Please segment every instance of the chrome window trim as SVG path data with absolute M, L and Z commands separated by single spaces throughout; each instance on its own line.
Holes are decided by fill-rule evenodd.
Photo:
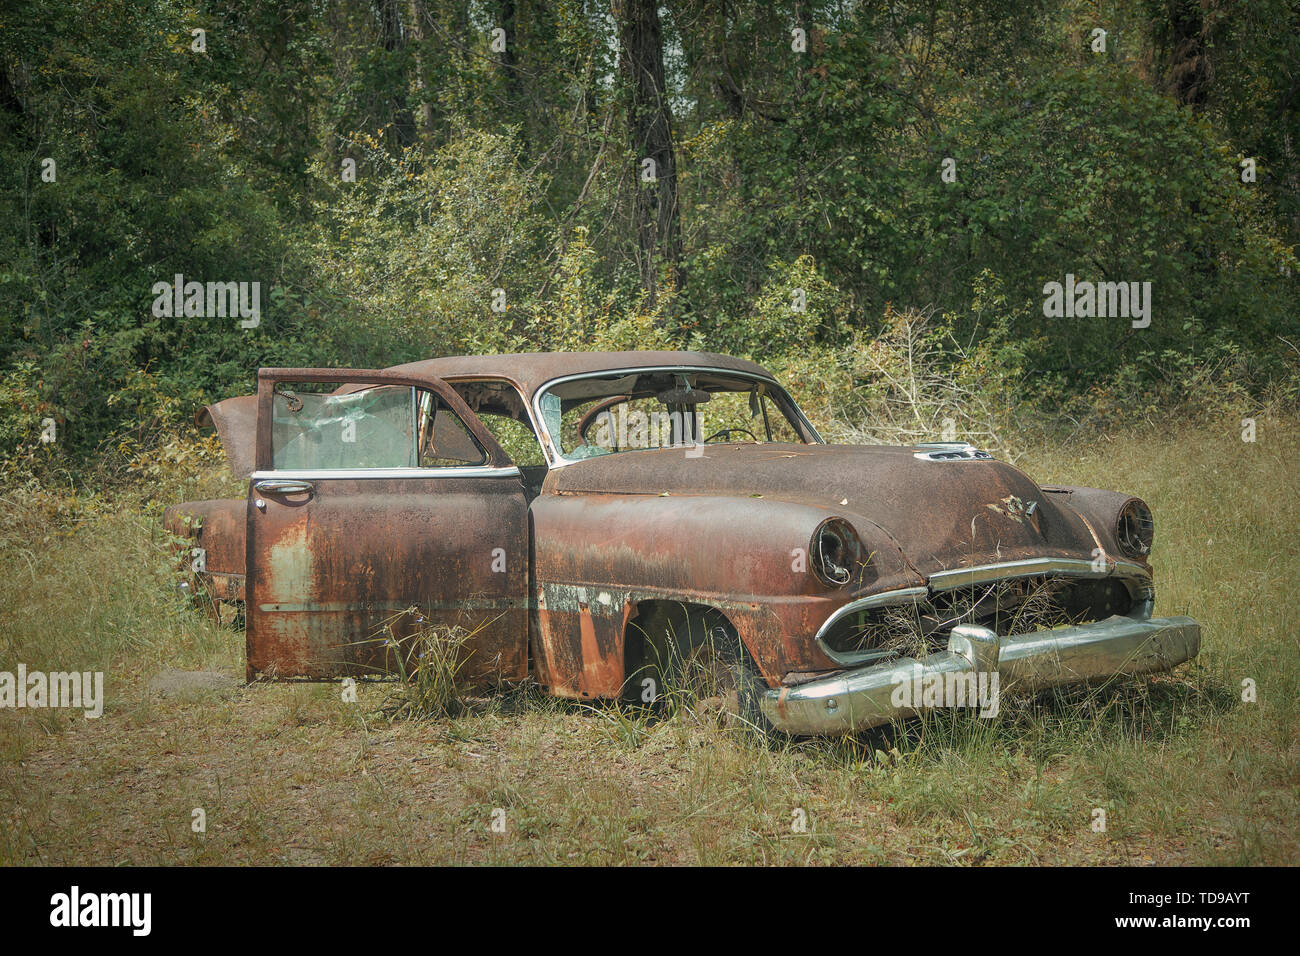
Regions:
M 863 610 L 896 604 L 903 604 L 934 592 L 943 592 L 966 586 L 1044 574 L 1061 574 L 1076 577 L 1104 578 L 1114 576 L 1120 578 L 1129 589 L 1135 605 L 1128 616 L 1140 619 L 1150 618 L 1154 608 L 1154 589 L 1150 572 L 1141 566 L 1127 561 L 1110 562 L 1105 571 L 1097 572 L 1090 561 L 1079 559 L 1040 558 L 937 572 L 929 577 L 929 586 L 897 589 L 859 598 L 840 607 L 818 628 L 814 640 L 821 651 L 835 663 L 843 666 L 863 664 L 886 656 L 888 652 L 870 650 L 847 654 L 833 650 L 825 641 L 826 634 L 844 616 Z
M 535 389 L 529 407 L 538 435 L 542 437 L 544 449 L 550 468 L 558 468 L 577 463 L 587 459 L 568 459 L 560 454 L 557 446 L 545 426 L 540 404 L 542 397 L 555 386 L 577 379 L 607 377 L 637 373 L 674 371 L 691 372 L 707 372 L 744 378 L 776 386 L 788 401 L 802 425 L 815 440 L 812 444 L 827 444 L 783 385 L 773 377 L 747 372 L 709 366 L 670 365 L 666 366 L 643 366 L 578 373 L 547 380 Z
M 429 468 L 406 467 L 390 468 L 306 469 L 255 471 L 249 476 L 252 481 L 271 479 L 292 480 L 354 479 L 439 478 L 478 477 L 490 478 L 520 476 L 518 466 L 497 467 L 493 466 L 469 466 L 463 467 Z

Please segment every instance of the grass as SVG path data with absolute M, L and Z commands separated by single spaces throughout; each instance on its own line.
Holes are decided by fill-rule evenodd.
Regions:
M 0 668 L 105 670 L 107 702 L 99 721 L 59 712 L 0 710 L 0 862 L 8 864 L 288 863 L 1117 864 L 1297 863 L 1300 654 L 1293 586 L 1300 577 L 1300 505 L 1295 496 L 1294 462 L 1300 459 L 1297 421 L 1260 419 L 1257 443 L 1243 444 L 1235 422 L 1099 438 L 1076 447 L 1031 446 L 1018 463 L 1040 481 L 1099 485 L 1141 494 L 1156 512 L 1157 613 L 1194 615 L 1204 626 L 1202 655 L 1174 674 L 1009 703 L 990 721 L 948 712 L 856 738 L 766 745 L 682 709 L 666 720 L 633 710 L 558 702 L 525 687 L 447 707 L 443 672 L 431 675 L 426 719 L 385 719 L 391 685 L 359 683 L 356 703 L 346 702 L 338 685 L 243 685 L 240 634 L 197 615 L 177 597 L 147 500 L 73 501 L 6 492 L 0 535 Z M 153 678 L 166 668 L 221 670 L 231 681 L 164 697 Z M 206 832 L 192 830 L 193 809 L 206 812 Z M 1106 811 L 1106 831 L 1091 829 L 1096 808 Z M 1254 681 L 1255 702 L 1241 700 L 1245 680 Z

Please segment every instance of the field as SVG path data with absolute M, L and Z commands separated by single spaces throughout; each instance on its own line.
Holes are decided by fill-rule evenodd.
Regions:
M 1145 497 L 1156 513 L 1157 614 L 1191 614 L 1204 625 L 1202 655 L 1177 673 L 1004 705 L 998 718 L 932 717 L 859 738 L 762 745 L 699 714 L 654 721 L 631 712 L 553 701 L 526 687 L 475 700 L 456 718 L 389 721 L 377 712 L 390 687 L 362 684 L 357 703 L 345 703 L 335 685 L 242 685 L 242 634 L 202 618 L 176 594 L 156 516 L 163 505 L 220 484 L 210 474 L 186 483 L 164 476 L 144 491 L 103 499 L 6 489 L 0 527 L 0 669 L 104 670 L 107 702 L 99 720 L 64 711 L 0 710 L 0 864 L 554 863 L 773 864 L 1231 864 L 1296 863 L 1300 813 L 1300 643 L 1293 594 L 1300 576 L 1299 421 L 1260 417 L 1256 442 L 1244 442 L 1236 420 L 1032 445 L 1018 463 L 1039 480 L 1122 489 Z M 203 810 L 204 832 L 194 832 L 195 809 Z

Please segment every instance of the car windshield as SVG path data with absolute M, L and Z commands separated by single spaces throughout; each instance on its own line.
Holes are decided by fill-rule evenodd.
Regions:
M 538 408 L 546 428 L 561 455 L 569 461 L 635 450 L 722 442 L 805 443 L 817 440 L 788 395 L 773 382 L 722 371 L 680 370 L 675 369 L 607 373 L 566 380 L 543 390 L 538 399 Z

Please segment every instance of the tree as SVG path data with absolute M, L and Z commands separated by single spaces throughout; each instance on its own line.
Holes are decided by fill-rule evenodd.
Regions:
M 682 247 L 671 111 L 666 90 L 661 27 L 656 0 L 612 0 L 612 11 L 619 28 L 619 69 L 626 86 L 628 136 L 637 161 L 636 187 L 633 211 L 641 279 L 653 307 L 659 296 L 658 270 L 662 264 L 667 266 L 669 289 L 676 293 L 682 286 Z

